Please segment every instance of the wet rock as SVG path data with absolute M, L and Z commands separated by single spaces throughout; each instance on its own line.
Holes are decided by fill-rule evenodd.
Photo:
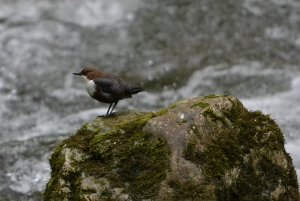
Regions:
M 155 113 L 127 112 L 119 113 L 115 117 L 99 118 L 83 126 L 76 134 L 65 140 L 55 148 L 50 160 L 52 172 L 44 194 L 44 200 L 189 200 L 299 200 L 299 195 L 296 175 L 291 158 L 284 148 L 284 140 L 281 130 L 270 117 L 257 111 L 251 112 L 244 108 L 241 102 L 233 96 L 207 96 L 181 101 Z

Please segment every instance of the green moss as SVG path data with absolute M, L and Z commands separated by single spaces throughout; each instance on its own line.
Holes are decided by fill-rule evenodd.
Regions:
M 172 104 L 167 108 L 172 109 L 173 109 L 177 107 L 177 106 L 176 102 L 175 104 Z
M 210 183 L 216 185 L 216 194 L 219 200 L 267 200 L 263 195 L 267 185 L 268 192 L 274 191 L 276 187 L 276 183 L 286 186 L 294 186 L 298 184 L 293 183 L 295 176 L 292 167 L 288 167 L 289 171 L 274 163 L 271 156 L 264 153 L 273 153 L 279 150 L 284 150 L 284 141 L 282 133 L 277 125 L 268 115 L 264 115 L 260 112 L 250 112 L 243 108 L 242 104 L 237 101 L 231 100 L 233 106 L 227 110 L 223 111 L 224 118 L 219 117 L 212 110 L 206 109 L 202 114 L 208 116 L 215 120 L 220 121 L 225 125 L 225 118 L 229 119 L 234 126 L 233 130 L 225 126 L 220 129 L 219 127 L 212 128 L 211 136 L 206 139 L 201 139 L 206 141 L 204 150 L 199 151 L 194 140 L 190 139 L 184 151 L 184 157 L 188 160 L 200 165 L 206 180 Z M 236 167 L 239 167 L 239 175 L 236 181 L 231 185 L 227 185 L 225 175 Z M 284 200 L 288 198 L 288 191 L 283 199 Z M 291 158 L 286 153 L 287 159 Z M 249 160 L 244 160 L 246 156 Z
M 61 189 L 59 185 L 58 186 L 59 180 L 58 182 L 59 177 L 58 174 L 56 175 L 52 175 L 50 180 L 49 180 L 47 184 L 46 189 L 43 196 L 44 198 L 44 200 L 54 200 L 52 201 L 64 200 L 65 196 L 60 193 Z
M 69 188 L 73 189 L 73 192 L 79 192 L 80 185 L 81 175 L 83 169 L 86 176 L 92 176 L 95 178 L 105 178 L 109 180 L 111 187 L 124 188 L 124 193 L 128 193 L 133 200 L 139 200 L 157 195 L 161 181 L 166 177 L 166 173 L 169 166 L 169 150 L 165 141 L 154 137 L 150 134 L 143 131 L 143 127 L 151 118 L 165 114 L 167 110 L 163 109 L 154 113 L 122 113 L 116 117 L 108 118 L 100 118 L 96 120 L 91 124 L 84 125 L 76 134 L 65 140 L 56 148 L 50 159 L 52 171 L 52 175 L 51 179 L 48 183 L 44 196 L 45 200 L 62 200 L 67 197 L 70 200 L 80 200 L 79 194 L 62 194 L 61 187 L 58 178 L 65 178 L 66 181 L 72 184 Z M 77 149 L 91 157 L 72 165 L 77 170 L 66 177 L 60 174 L 65 159 L 60 156 L 63 148 L 72 148 Z M 104 198 L 109 198 L 109 194 L 101 196 Z
M 60 153 L 64 144 L 63 143 L 59 143 L 61 144 L 57 145 L 49 160 L 50 161 L 51 171 L 52 169 L 51 174 L 52 175 L 56 175 L 56 172 L 57 174 L 59 170 L 64 161 L 62 159 L 61 161 Z
M 88 129 L 88 125 L 86 123 L 82 128 L 78 130 L 76 134 L 70 137 L 63 142 L 63 143 L 67 145 L 67 147 L 79 149 L 83 151 L 88 151 L 89 149 L 89 144 L 90 140 L 94 137 L 95 133 Z
M 212 99 L 220 97 L 219 95 L 211 94 L 212 95 L 203 96 L 203 100 Z
M 169 159 L 167 146 L 165 141 L 161 139 L 156 139 L 150 134 L 146 133 L 142 130 L 144 126 L 152 116 L 151 114 L 136 118 L 132 121 L 117 125 L 115 130 L 105 133 L 98 134 L 91 143 L 93 155 L 97 158 L 99 158 L 103 167 L 102 171 L 107 172 L 113 169 L 119 170 L 114 174 L 107 175 L 110 181 L 117 181 L 119 183 L 128 183 L 130 184 L 127 190 L 134 200 L 139 200 L 143 198 L 147 198 L 152 197 L 157 194 L 160 182 L 166 177 L 166 170 L 168 169 Z
M 58 145 L 56 147 L 51 156 L 49 160 L 51 168 L 51 179 L 47 184 L 46 189 L 44 193 L 44 200 L 49 200 L 58 201 L 66 199 L 73 200 L 77 199 L 70 197 L 69 193 L 61 193 L 63 187 L 60 183 L 59 178 L 63 178 L 66 182 L 67 181 L 71 184 L 77 183 L 78 175 L 76 171 L 67 175 L 61 175 L 61 169 L 65 160 L 65 159 L 61 153 L 63 148 L 75 148 L 85 152 L 89 150 L 89 142 L 95 134 L 88 130 L 88 126 L 86 123 L 82 128 L 78 130 L 76 134 L 65 140 Z M 68 188 L 76 188 L 76 186 L 68 186 Z
M 160 111 L 155 112 L 155 116 L 160 116 L 166 114 L 168 111 L 168 109 L 164 108 L 162 109 L 158 110 Z
M 186 146 L 186 147 L 183 152 L 184 157 L 188 160 L 193 161 L 199 161 L 201 157 L 201 153 L 197 152 L 195 152 L 196 148 L 196 142 L 190 141 Z
M 201 113 L 206 117 L 208 117 L 214 121 L 219 121 L 224 125 L 225 125 L 229 126 L 228 119 L 226 119 L 226 117 L 221 114 L 216 113 L 216 111 L 214 111 L 214 109 L 210 107 L 206 107 L 204 111 Z
M 63 200 L 68 198 L 68 193 L 64 194 L 60 192 L 62 192 L 62 187 L 59 180 L 61 176 L 60 174 L 61 168 L 62 167 L 65 160 L 61 157 L 61 153 L 63 148 L 65 145 L 65 141 L 62 142 L 56 146 L 49 160 L 50 161 L 51 173 L 51 177 L 46 186 L 46 189 L 43 194 L 44 200 L 51 200 L 56 201 Z
M 198 107 L 202 108 L 203 109 L 207 108 L 208 106 L 209 108 L 209 104 L 205 102 L 201 101 L 199 101 L 199 102 L 192 105 L 191 108 Z
M 267 200 L 263 195 L 276 189 L 276 186 L 281 185 L 285 187 L 296 186 L 296 176 L 290 161 L 286 163 L 288 167 L 278 165 L 272 156 L 280 151 L 286 159 L 291 160 L 287 153 L 283 152 L 284 140 L 280 129 L 270 117 L 259 112 L 248 112 L 239 101 L 229 96 L 226 100 L 226 107 L 229 100 L 233 106 L 221 111 L 209 105 L 210 101 L 215 104 L 215 100 L 208 100 L 221 97 L 213 95 L 198 100 L 191 108 L 196 107 L 203 108 L 202 114 L 208 118 L 201 119 L 208 122 L 207 126 L 189 123 L 191 128 L 183 155 L 186 160 L 190 160 L 201 168 L 201 184 L 195 181 L 186 182 L 166 174 L 169 169 L 170 157 L 170 151 L 166 141 L 144 131 L 144 127 L 151 118 L 166 114 L 168 110 L 186 102 L 180 102 L 154 113 L 139 113 L 129 112 L 121 113 L 114 117 L 106 118 L 97 118 L 93 123 L 84 125 L 77 133 L 57 146 L 50 160 L 52 170 L 51 179 L 48 183 L 45 193 L 45 200 L 80 200 L 80 188 L 82 175 L 95 177 L 95 181 L 106 180 L 108 187 L 101 191 L 103 200 L 111 200 L 112 192 L 108 189 L 119 188 L 124 189 L 123 193 L 128 194 L 132 200 L 153 199 L 157 196 L 162 181 L 172 189 L 170 200 L 196 200 L 200 198 L 204 200 Z M 62 176 L 62 166 L 66 160 L 61 153 L 64 148 L 70 148 L 78 150 L 88 157 L 73 164 L 76 169 Z M 231 183 L 227 181 L 229 173 L 236 169 L 239 175 Z M 299 192 L 291 192 L 295 188 L 286 188 L 286 194 L 279 195 L 281 200 L 287 200 L 288 195 Z M 61 190 L 65 187 L 76 194 Z M 94 191 L 89 189 L 83 192 Z M 61 182 L 62 178 L 65 182 Z
M 225 94 L 221 95 L 211 94 L 212 95 L 207 95 L 202 97 L 202 100 L 206 100 L 218 98 L 227 98 L 231 96 L 229 95 L 225 95 L 227 94 L 223 95 Z
M 180 182 L 177 180 L 170 180 L 168 183 L 169 187 L 173 189 L 173 193 L 172 194 L 167 200 L 197 200 L 214 201 L 217 199 L 214 195 L 215 189 L 213 185 L 208 186 L 206 185 L 199 185 L 199 183 L 195 183 L 191 181 L 185 182 Z

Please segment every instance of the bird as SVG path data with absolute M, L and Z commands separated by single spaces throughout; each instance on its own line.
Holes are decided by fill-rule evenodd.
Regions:
M 115 108 L 119 101 L 126 98 L 131 98 L 133 94 L 136 94 L 145 90 L 139 85 L 132 84 L 117 76 L 112 74 L 106 73 L 94 67 L 88 66 L 82 69 L 79 73 L 73 73 L 73 75 L 77 75 L 82 77 L 85 83 L 86 90 L 91 97 L 100 102 L 106 103 L 110 104 L 108 108 L 107 112 L 105 116 L 110 116 Z

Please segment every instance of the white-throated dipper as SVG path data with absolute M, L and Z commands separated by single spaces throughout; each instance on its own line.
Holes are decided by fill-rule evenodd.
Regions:
M 137 85 L 134 85 L 122 79 L 117 76 L 111 74 L 105 73 L 93 67 L 86 67 L 80 71 L 82 72 L 72 74 L 76 75 L 80 75 L 84 79 L 87 91 L 90 96 L 100 102 L 106 103 L 110 103 L 109 107 L 107 111 L 106 116 L 111 115 L 119 100 L 127 98 L 131 98 L 133 94 L 136 94 L 144 90 L 143 88 Z

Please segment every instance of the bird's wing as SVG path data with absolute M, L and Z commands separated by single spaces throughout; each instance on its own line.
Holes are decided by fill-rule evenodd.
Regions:
M 123 90 L 123 86 L 120 85 L 119 80 L 109 77 L 105 77 L 103 78 L 98 78 L 94 80 L 94 82 L 99 90 L 103 91 L 103 92 L 115 95 L 119 95 L 122 94 Z
M 95 79 L 94 81 L 98 89 L 106 93 L 114 95 L 114 96 L 123 98 L 126 97 L 131 97 L 131 95 L 138 93 L 145 90 L 143 88 L 137 85 L 133 85 L 130 83 L 124 80 L 117 78 L 119 77 L 107 76 L 109 77 L 104 77 Z

